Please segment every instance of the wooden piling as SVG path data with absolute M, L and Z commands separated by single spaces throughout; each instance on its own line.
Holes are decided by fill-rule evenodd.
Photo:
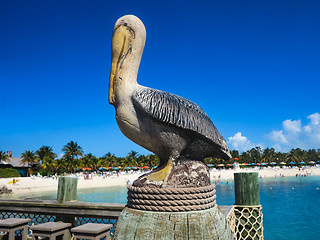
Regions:
M 72 177 L 59 177 L 58 183 L 58 187 L 57 198 L 58 203 L 62 203 L 66 201 L 76 201 L 77 197 L 77 188 L 78 178 Z
M 263 223 L 262 208 L 260 204 L 259 189 L 259 181 L 257 172 L 242 172 L 240 173 L 234 173 L 235 204 L 234 208 L 235 218 L 235 234 L 237 240 L 259 240 L 263 239 Z
M 59 177 L 58 183 L 57 200 L 59 204 L 63 204 L 64 202 L 71 201 L 76 201 L 77 199 L 77 188 L 78 178 L 74 177 Z M 62 221 L 60 222 L 71 223 L 73 227 L 74 225 L 75 227 L 75 217 L 57 215 L 55 221 L 57 222 Z
M 258 173 L 256 172 L 242 172 L 240 173 L 234 173 L 235 199 L 235 204 L 238 205 L 258 205 L 260 204 L 259 191 L 259 186 Z

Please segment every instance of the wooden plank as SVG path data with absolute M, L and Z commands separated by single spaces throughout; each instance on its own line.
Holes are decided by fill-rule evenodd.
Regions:
M 142 214 L 139 219 L 139 221 L 136 227 L 136 230 L 135 239 L 147 239 L 151 240 L 154 239 L 154 234 L 158 224 L 159 214 L 154 212 L 150 212 L 148 213 Z
M 184 237 L 188 236 L 188 223 L 187 218 L 185 215 L 177 214 L 172 214 L 170 218 L 170 221 L 172 221 L 174 225 L 174 239 L 177 240 L 182 240 L 187 239 Z
M 114 240 L 121 239 L 135 239 L 136 231 L 139 220 L 142 214 L 137 212 L 133 212 L 126 208 L 122 211 L 121 215 L 118 219 L 117 225 L 115 231 Z
M 157 239 L 170 240 L 174 239 L 174 223 L 170 221 L 170 213 L 166 213 L 165 212 L 161 213 L 158 213 L 157 218 L 157 228 L 155 229 L 154 238 L 152 239 Z
M 200 213 L 196 212 L 192 212 L 187 215 L 188 221 L 188 228 L 189 234 L 188 232 L 189 238 L 190 239 L 202 239 L 202 232 L 200 224 L 201 216 L 200 218 Z
M 209 240 L 213 239 L 217 239 L 217 237 L 215 231 L 215 222 L 214 222 L 211 214 L 209 214 L 213 211 L 207 211 L 206 213 L 201 215 L 201 220 L 200 224 L 204 227 L 202 227 L 203 234 L 203 238 L 204 240 L 208 239 Z

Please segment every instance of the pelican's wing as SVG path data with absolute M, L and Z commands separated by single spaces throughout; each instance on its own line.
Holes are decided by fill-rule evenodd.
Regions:
M 193 131 L 209 139 L 216 144 L 220 145 L 222 150 L 228 155 L 229 150 L 225 141 L 205 112 L 196 104 L 186 99 L 179 96 L 162 91 L 144 87 L 139 89 L 133 94 L 132 99 L 135 104 L 139 106 L 149 115 L 153 118 L 162 122 L 168 124 Z

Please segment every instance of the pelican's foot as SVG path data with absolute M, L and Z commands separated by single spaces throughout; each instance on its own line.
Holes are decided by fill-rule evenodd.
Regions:
M 170 159 L 165 166 L 158 170 L 156 169 L 150 173 L 148 174 L 143 175 L 136 180 L 134 181 L 133 186 L 140 187 L 161 187 L 167 180 L 172 170 L 173 166 L 173 161 Z

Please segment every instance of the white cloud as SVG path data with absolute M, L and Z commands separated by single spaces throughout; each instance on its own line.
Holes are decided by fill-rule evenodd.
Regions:
M 273 147 L 278 151 L 288 151 L 293 148 L 300 148 L 304 149 L 319 148 L 320 144 L 320 113 L 315 113 L 306 117 L 311 121 L 306 125 L 302 127 L 301 120 L 292 120 L 290 119 L 283 121 L 283 130 L 273 131 L 269 134 L 269 138 L 274 143 Z
M 289 120 L 285 120 L 283 123 L 283 127 L 285 131 L 292 134 L 296 134 L 301 132 L 301 120 L 292 121 L 290 118 Z
M 283 130 L 278 130 L 280 131 L 273 131 L 270 135 L 271 140 L 274 140 L 272 141 L 280 143 L 284 144 L 288 144 L 288 142 L 284 134 L 283 135 Z
M 233 137 L 229 137 L 228 140 L 228 145 L 229 143 L 232 147 L 232 148 L 237 150 L 241 152 L 249 150 L 257 145 L 254 144 L 244 136 L 242 136 L 241 132 L 237 132 Z
M 308 116 L 308 119 L 310 119 L 310 123 L 304 127 L 304 130 L 306 134 L 310 139 L 312 142 L 319 146 L 320 142 L 320 115 L 319 113 L 315 113 Z

